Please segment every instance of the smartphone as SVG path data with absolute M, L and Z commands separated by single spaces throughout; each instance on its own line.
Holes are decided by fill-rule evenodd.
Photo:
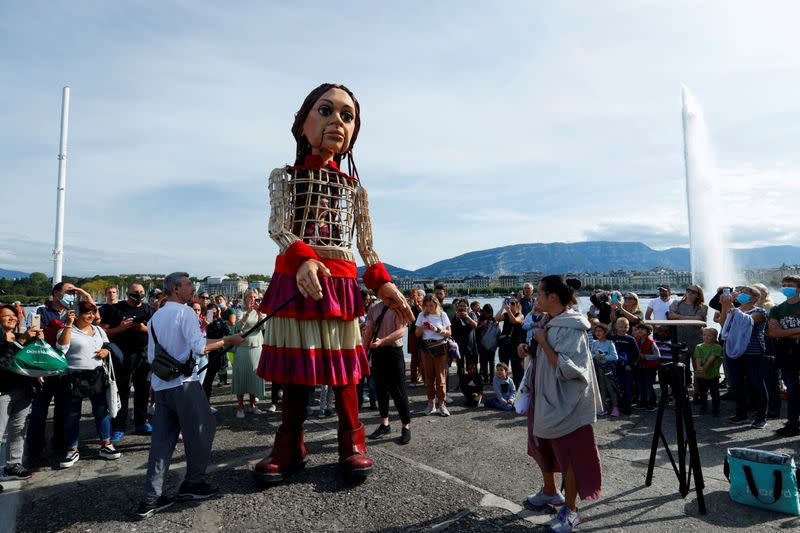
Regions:
M 730 297 L 731 295 L 731 289 L 727 287 L 722 289 L 722 295 L 725 297 Z
M 507 296 L 504 300 L 503 305 L 509 305 L 510 301 L 510 298 L 508 297 Z
M 33 328 L 40 329 L 41 327 L 41 317 L 42 316 L 37 313 L 32 316 L 31 321 L 31 328 Z
M 612 303 L 616 304 L 617 302 L 618 304 L 618 296 L 616 293 L 612 293 L 611 298 Z
M 207 322 L 211 322 L 214 318 L 214 312 L 213 310 L 209 310 L 206 314 L 206 320 Z
M 69 307 L 70 308 L 68 309 L 74 311 L 77 315 L 79 312 L 79 308 L 80 298 L 76 296 L 74 300 L 70 303 Z

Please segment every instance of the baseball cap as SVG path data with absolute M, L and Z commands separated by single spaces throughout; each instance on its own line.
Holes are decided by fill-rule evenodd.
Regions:
M 657 290 L 663 290 L 669 292 L 671 291 L 668 285 L 661 285 L 657 287 Z
M 157 288 L 153 288 L 155 289 L 151 289 L 148 294 L 149 297 L 157 297 L 161 295 L 162 294 L 162 290 Z

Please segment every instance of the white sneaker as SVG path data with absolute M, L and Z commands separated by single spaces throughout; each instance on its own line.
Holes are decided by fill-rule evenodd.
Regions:
M 538 492 L 527 497 L 527 502 L 534 507 L 543 507 L 549 505 L 549 506 L 558 507 L 565 505 L 565 500 L 562 494 L 558 491 L 552 495 L 545 494 L 543 486 Z
M 122 454 L 118 451 L 117 451 L 113 445 L 114 444 L 108 444 L 102 446 L 99 452 L 99 456 L 107 460 L 115 460 L 120 458 Z
M 438 411 L 435 405 L 435 404 L 430 403 L 432 404 L 429 404 L 425 411 L 426 416 L 427 415 L 433 415 L 438 413 Z
M 245 418 L 245 411 L 241 409 L 237 409 L 236 412 L 235 417 L 239 419 L 241 419 Z
M 558 516 L 545 525 L 549 526 L 549 531 L 555 533 L 571 533 L 582 521 L 577 511 L 572 511 L 565 505 L 559 509 Z
M 67 453 L 64 461 L 60 462 L 60 468 L 70 468 L 79 460 L 80 456 L 78 450 L 71 450 L 67 452 Z
M 270 404 L 270 405 L 267 409 L 268 413 L 272 413 L 276 412 L 277 408 L 275 404 L 273 403 L 274 404 Z
M 443 417 L 449 417 L 450 413 L 446 405 L 442 404 L 439 410 L 439 414 Z
M 248 408 L 247 407 L 246 413 L 257 415 L 264 414 L 264 411 L 260 410 L 257 406 L 252 406 Z
M 216 407 L 212 406 L 210 406 L 210 411 L 212 414 L 216 414 L 218 411 L 218 409 Z

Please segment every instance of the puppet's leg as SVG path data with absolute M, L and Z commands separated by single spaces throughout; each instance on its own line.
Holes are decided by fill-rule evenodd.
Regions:
M 274 483 L 281 482 L 287 474 L 298 468 L 304 466 L 307 460 L 307 453 L 304 442 L 303 424 L 307 416 L 306 406 L 307 396 L 307 387 L 303 385 L 286 384 L 283 389 L 284 391 L 282 403 L 282 422 L 276 433 L 273 447 L 269 455 L 255 466 L 254 474 L 257 479 L 265 483 Z
M 365 431 L 364 425 L 359 422 L 358 413 L 357 388 L 355 382 L 348 385 L 335 387 L 336 401 L 336 408 L 339 419 L 338 437 L 339 451 L 339 463 L 346 476 L 357 479 L 367 477 L 373 469 L 373 462 L 366 454 Z

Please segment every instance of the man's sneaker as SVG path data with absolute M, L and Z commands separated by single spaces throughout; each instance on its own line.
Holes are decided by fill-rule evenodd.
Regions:
M 786 424 L 784 427 L 780 428 L 775 431 L 776 434 L 782 437 L 789 437 L 796 436 L 800 435 L 800 429 L 797 425 L 791 424 Z
M 572 511 L 566 505 L 561 508 L 557 516 L 547 524 L 549 527 L 549 531 L 555 533 L 569 533 L 573 531 L 575 527 L 581 523 L 580 517 L 577 511 Z
M 4 481 L 18 480 L 26 480 L 32 477 L 32 473 L 19 463 L 11 465 L 6 465 L 4 469 L 3 476 Z
M 766 428 L 767 424 L 767 423 L 766 419 L 756 419 L 751 425 L 751 427 L 758 429 L 762 429 Z
M 749 418 L 745 416 L 737 416 L 730 417 L 728 421 L 733 424 L 737 425 L 741 425 L 747 423 L 749 420 Z
M 121 431 L 116 431 L 112 433 L 110 440 L 113 445 L 119 445 L 124 437 L 125 433 Z
M 565 505 L 565 500 L 563 496 L 560 492 L 556 491 L 556 494 L 552 495 L 545 494 L 543 486 L 537 493 L 527 497 L 527 503 L 533 507 L 538 508 L 548 506 L 559 507 Z
M 115 460 L 120 458 L 122 454 L 114 448 L 113 444 L 109 443 L 111 444 L 103 445 L 100 449 L 99 456 L 107 460 Z
M 180 487 L 178 493 L 178 499 L 185 500 L 202 500 L 207 499 L 215 495 L 219 492 L 219 489 L 210 485 L 204 481 L 194 484 L 190 484 L 183 482 Z
M 368 439 L 374 440 L 391 433 L 390 425 L 385 425 L 381 424 L 369 435 Z
M 135 514 L 141 519 L 146 519 L 163 510 L 170 507 L 175 503 L 175 499 L 161 495 L 156 501 L 142 501 Z
M 145 422 L 145 423 L 141 425 L 136 427 L 135 433 L 138 435 L 148 436 L 152 434 L 152 426 L 149 422 Z
M 446 405 L 442 404 L 439 409 L 439 412 L 440 416 L 445 417 L 449 417 L 450 413 Z
M 64 460 L 60 462 L 60 468 L 69 468 L 73 466 L 80 458 L 79 452 L 76 448 L 76 450 L 72 450 L 68 451 Z

